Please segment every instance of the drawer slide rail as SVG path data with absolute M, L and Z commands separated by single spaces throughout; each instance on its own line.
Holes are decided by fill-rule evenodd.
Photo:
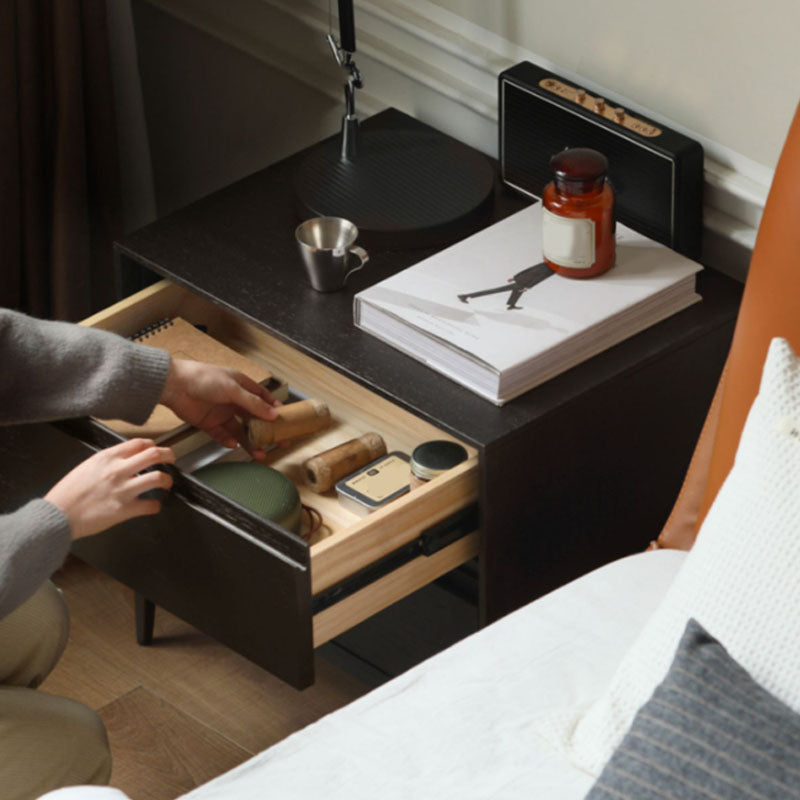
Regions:
M 476 530 L 478 526 L 478 503 L 473 503 L 426 529 L 415 539 L 321 592 L 312 598 L 311 611 L 315 614 L 328 608 L 413 560 L 421 556 L 431 556 L 453 543 Z

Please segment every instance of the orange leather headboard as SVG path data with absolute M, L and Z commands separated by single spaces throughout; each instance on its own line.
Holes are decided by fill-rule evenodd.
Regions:
M 796 352 L 800 352 L 800 106 L 798 106 L 777 167 L 757 236 L 731 346 L 724 370 L 680 494 L 671 515 L 658 539 L 658 546 L 689 549 L 707 512 L 732 465 L 745 419 L 758 390 L 762 369 L 770 340 L 777 336 L 788 339 Z

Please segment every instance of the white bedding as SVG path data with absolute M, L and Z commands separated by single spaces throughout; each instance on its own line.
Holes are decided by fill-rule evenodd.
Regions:
M 576 703 L 588 703 L 602 691 L 626 651 L 672 581 L 687 553 L 662 549 L 633 555 L 596 570 L 498 621 L 343 708 L 296 733 L 225 774 L 183 796 L 180 800 L 262 800 L 269 798 L 313 800 L 367 800 L 399 798 L 479 798 L 577 800 L 583 797 L 594 779 L 574 767 L 561 752 L 536 734 L 531 723 L 536 716 Z M 72 788 L 45 795 L 53 800 L 117 800 L 123 796 L 114 790 Z
M 593 779 L 572 766 L 562 754 L 534 733 L 530 724 L 535 715 L 574 702 L 589 701 L 599 694 L 639 630 L 661 598 L 686 554 L 679 551 L 663 550 L 634 555 L 610 564 L 552 593 L 475 634 L 347 706 L 300 731 L 229 772 L 182 797 L 186 800 L 334 799 L 445 798 L 546 798 L 552 800 L 583 797 Z

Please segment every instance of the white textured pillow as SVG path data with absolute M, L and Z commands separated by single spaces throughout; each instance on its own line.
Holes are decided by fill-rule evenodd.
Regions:
M 656 611 L 623 660 L 606 692 L 588 708 L 537 721 L 537 727 L 546 737 L 560 742 L 579 766 L 597 776 L 631 724 L 636 713 L 666 675 L 690 616 L 724 644 L 729 653 L 758 683 L 796 711 L 800 711 L 800 363 L 785 339 L 772 339 L 758 393 L 747 418 L 733 466 L 702 526 L 695 544 Z

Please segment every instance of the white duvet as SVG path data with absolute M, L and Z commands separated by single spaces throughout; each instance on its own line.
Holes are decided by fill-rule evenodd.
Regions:
M 686 555 L 682 551 L 662 550 L 633 555 L 603 567 L 517 611 L 455 645 L 345 707 L 298 732 L 227 773 L 183 796 L 181 800 L 262 800 L 266 798 L 346 800 L 405 798 L 477 798 L 579 800 L 591 786 L 592 778 L 574 767 L 562 753 L 536 734 L 531 723 L 538 715 L 578 703 L 588 703 L 603 690 L 623 655 L 660 600 Z M 77 788 L 50 793 L 51 800 L 111 800 L 122 796 L 114 790 L 87 791 Z

